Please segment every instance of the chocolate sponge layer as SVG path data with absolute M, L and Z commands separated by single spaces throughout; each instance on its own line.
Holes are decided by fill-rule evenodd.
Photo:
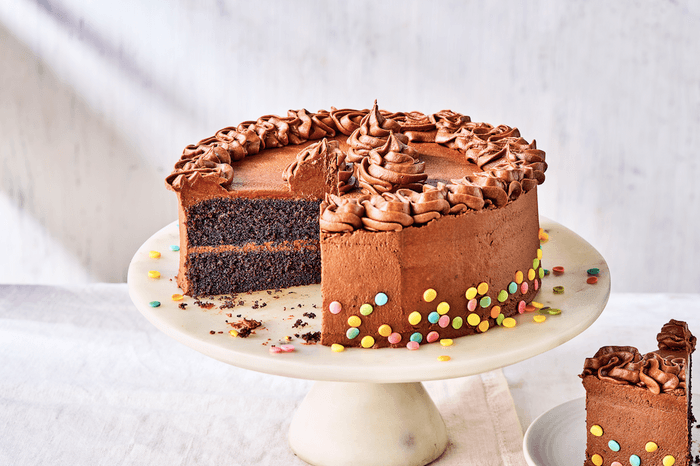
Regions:
M 198 296 L 245 292 L 256 290 L 283 288 L 318 283 L 321 279 L 321 271 L 320 248 L 310 248 L 271 250 L 264 248 L 254 250 L 193 253 L 188 255 L 186 274 L 191 286 L 191 295 Z
M 285 241 L 306 240 L 319 240 L 319 200 L 221 198 L 214 198 L 197 203 L 186 211 L 187 220 L 186 225 L 190 247 L 231 245 L 240 246 L 250 243 L 261 245 L 265 243 L 277 244 Z

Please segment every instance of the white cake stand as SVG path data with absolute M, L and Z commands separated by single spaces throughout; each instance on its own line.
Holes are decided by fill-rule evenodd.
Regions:
M 180 342 L 204 354 L 234 366 L 276 375 L 317 381 L 297 411 L 290 427 L 289 440 L 292 449 L 302 460 L 315 465 L 424 465 L 439 457 L 447 446 L 447 434 L 444 422 L 421 382 L 474 375 L 519 362 L 561 345 L 589 327 L 602 312 L 610 294 L 610 274 L 605 260 L 591 245 L 570 230 L 546 218 L 540 218 L 541 225 L 549 234 L 550 240 L 543 245 L 543 264 L 548 268 L 564 266 L 564 275 L 545 277 L 536 300 L 546 306 L 562 309 L 561 315 L 549 315 L 543 324 L 532 321 L 537 312 L 518 315 L 515 328 L 494 328 L 483 334 L 456 339 L 452 346 L 444 347 L 438 343 L 421 345 L 420 350 L 350 348 L 336 354 L 323 345 L 308 345 L 293 335 L 321 330 L 321 303 L 320 286 L 316 285 L 238 295 L 233 301 L 246 303 L 230 309 L 220 308 L 224 301 L 214 298 L 201 300 L 214 304 L 211 308 L 204 308 L 189 297 L 177 302 L 171 297 L 181 292 L 175 281 L 179 254 L 169 248 L 179 243 L 177 223 L 173 223 L 158 231 L 141 246 L 131 261 L 128 278 L 130 296 L 141 313 L 160 330 Z M 230 324 L 244 317 L 261 321 L 263 325 L 247 338 L 229 336 Z M 272 354 L 269 347 L 288 343 L 286 336 L 292 336 L 293 352 Z M 597 284 L 588 284 L 586 270 L 600 268 Z M 565 294 L 553 294 L 554 285 L 564 286 Z M 160 278 L 149 278 L 149 271 L 160 271 Z M 299 318 L 306 324 L 303 328 L 292 327 Z M 160 251 L 160 258 L 151 258 L 150 251 Z M 438 356 L 450 356 L 450 361 L 439 361 Z M 317 318 L 303 316 L 312 311 Z M 153 308 L 154 300 L 161 304 Z

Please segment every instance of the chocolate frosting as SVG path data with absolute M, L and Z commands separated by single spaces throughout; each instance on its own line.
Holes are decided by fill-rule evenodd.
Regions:
M 347 154 L 343 154 L 334 141 L 308 147 L 282 174 L 288 182 L 302 165 L 311 163 L 325 151 L 331 150 L 336 157 L 338 172 L 338 194 L 350 193 L 358 182 L 371 208 L 356 214 L 369 221 L 361 222 L 362 228 L 380 230 L 388 227 L 385 223 L 403 227 L 405 222 L 378 220 L 370 215 L 397 203 L 408 208 L 407 213 L 417 225 L 439 216 L 492 207 L 501 207 L 544 182 L 547 166 L 544 152 L 538 149 L 534 140 L 529 143 L 521 137 L 517 128 L 472 122 L 470 117 L 448 110 L 426 115 L 419 112 L 388 112 L 379 109 L 376 100 L 371 110 L 335 109 L 313 113 L 304 109 L 288 111 L 285 117 L 270 115 L 219 130 L 214 136 L 187 147 L 166 181 L 168 188 L 178 191 L 187 183 L 193 183 L 200 179 L 209 179 L 230 190 L 235 172 L 231 165 L 266 149 L 334 137 L 339 133 L 349 136 Z M 420 155 L 408 141 L 438 143 L 463 153 L 466 163 L 476 165 L 480 170 L 445 185 L 426 186 L 427 175 Z M 429 213 L 420 211 L 428 200 L 441 204 Z M 324 203 L 323 211 L 338 212 L 338 203 Z M 332 233 L 339 227 L 329 220 L 321 230 Z
M 329 171 L 328 176 L 338 176 L 335 184 L 336 192 L 341 193 L 345 193 L 355 188 L 355 181 L 352 177 L 353 169 L 352 164 L 345 163 L 346 154 L 340 150 L 338 141 L 324 138 L 320 141 L 310 145 L 298 153 L 295 160 L 287 166 L 283 173 L 283 179 L 292 186 L 300 175 L 301 167 L 310 165 L 321 162 L 326 158 L 330 158 Z M 304 180 L 298 180 L 300 183 Z
M 321 204 L 320 226 L 323 231 L 337 233 L 350 232 L 354 230 L 362 228 L 362 218 L 365 212 L 365 209 L 362 203 L 367 197 L 353 198 L 347 196 L 341 197 L 335 195 L 329 194 Z
M 687 358 L 694 349 L 696 340 L 694 336 L 690 333 L 685 322 L 672 320 L 663 327 L 657 338 L 660 350 L 667 350 L 663 353 L 659 352 L 653 352 L 641 355 L 636 348 L 628 346 L 607 346 L 599 349 L 593 358 L 587 358 L 584 363 L 584 368 L 581 377 L 594 376 L 609 383 L 632 385 L 647 389 L 654 394 L 665 393 L 681 396 L 685 395 Z

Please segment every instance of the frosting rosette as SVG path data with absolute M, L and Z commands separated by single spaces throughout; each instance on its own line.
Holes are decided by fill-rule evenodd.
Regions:
M 349 136 L 356 130 L 359 128 L 364 117 L 368 114 L 369 110 L 337 109 L 335 107 L 331 107 L 330 116 L 336 127 L 342 134 Z
M 408 199 L 411 206 L 411 212 L 415 224 L 423 224 L 450 213 L 451 206 L 447 198 L 447 187 L 442 183 L 438 183 L 437 187 L 429 185 L 424 185 L 422 192 L 418 192 L 407 189 L 401 189 L 396 192 L 397 195 Z
M 392 119 L 385 118 L 379 110 L 376 100 L 375 101 L 373 107 L 363 118 L 359 126 L 350 136 L 347 141 L 350 148 L 348 152 L 348 160 L 353 163 L 358 162 L 369 155 L 370 150 L 378 148 L 384 145 L 392 132 L 395 133 L 395 137 L 403 143 L 408 143 L 408 138 L 404 135 L 400 133 L 401 129 L 401 125 Z
M 393 193 L 384 193 L 380 195 L 373 195 L 368 199 L 361 202 L 365 209 L 365 216 L 361 219 L 365 229 L 373 231 L 399 231 L 406 227 L 412 225 L 414 221 L 411 215 L 411 205 L 408 199 Z
M 686 322 L 671 319 L 668 323 L 663 326 L 657 337 L 658 346 L 660 350 L 681 351 L 686 351 L 690 353 L 694 352 L 696 345 L 696 338 L 689 330 Z
M 353 170 L 352 165 L 345 162 L 346 154 L 340 150 L 338 141 L 324 138 L 320 141 L 312 144 L 299 152 L 294 161 L 287 166 L 283 173 L 283 179 L 288 182 L 291 186 L 295 185 L 302 169 L 306 166 L 325 164 L 324 170 L 327 177 L 335 177 L 334 183 L 338 193 L 344 193 L 354 189 L 354 180 L 352 177 Z
M 361 229 L 363 225 L 362 218 L 365 213 L 365 207 L 361 204 L 368 197 L 360 197 L 358 198 L 345 196 L 341 197 L 331 194 L 326 196 L 320 207 L 320 217 L 319 221 L 321 231 L 327 233 L 341 233 L 350 232 L 354 230 Z
M 386 192 L 394 192 L 398 189 L 406 188 L 416 190 L 420 190 L 428 175 L 424 173 L 425 164 L 417 160 L 418 154 L 414 149 L 405 144 L 392 132 L 383 146 L 370 150 L 368 156 L 361 159 L 356 168 L 356 176 L 360 186 L 365 193 L 380 194 Z
M 480 210 L 485 207 L 485 198 L 484 200 L 482 189 L 464 177 L 463 179 L 453 180 L 451 184 L 446 185 L 447 193 L 447 198 L 451 206 L 450 213 L 454 214 L 463 212 L 467 210 Z
M 640 380 L 639 374 L 642 366 L 642 356 L 635 347 L 627 346 L 607 346 L 599 349 L 593 358 L 586 358 L 584 365 L 583 376 L 593 375 L 602 380 L 618 384 L 628 384 L 635 385 L 639 384 Z

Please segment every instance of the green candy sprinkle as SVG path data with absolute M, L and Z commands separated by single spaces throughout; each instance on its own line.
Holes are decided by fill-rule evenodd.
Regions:
M 554 289 L 553 290 L 554 294 L 564 294 L 564 287 L 562 286 L 556 286 L 552 288 Z
M 545 275 L 545 270 L 543 268 L 539 268 L 538 271 L 538 275 L 541 280 Z
M 499 314 L 496 320 L 497 325 L 501 326 L 503 321 L 505 318 L 504 314 Z
M 373 307 L 369 304 L 363 304 L 360 308 L 360 313 L 365 316 L 366 316 L 370 315 L 373 311 Z
M 160 306 L 161 304 L 161 302 L 157 301 L 151 301 L 150 303 L 149 301 L 149 306 L 155 308 Z
M 487 296 L 481 297 L 480 304 L 482 308 L 487 308 L 491 303 L 491 298 Z
M 501 290 L 498 295 L 497 298 L 499 302 L 504 302 L 508 297 L 508 292 L 505 290 Z
M 598 268 L 592 268 L 587 270 L 587 274 L 592 276 L 596 276 L 599 275 L 600 271 L 600 269 Z
M 463 325 L 463 321 L 462 317 L 456 316 L 452 321 L 452 327 L 457 330 L 461 328 Z
M 536 258 L 534 259 L 533 260 L 533 264 L 532 268 L 536 271 L 540 264 L 540 260 Z
M 558 315 L 562 313 L 561 309 L 551 308 L 546 312 L 551 315 Z

